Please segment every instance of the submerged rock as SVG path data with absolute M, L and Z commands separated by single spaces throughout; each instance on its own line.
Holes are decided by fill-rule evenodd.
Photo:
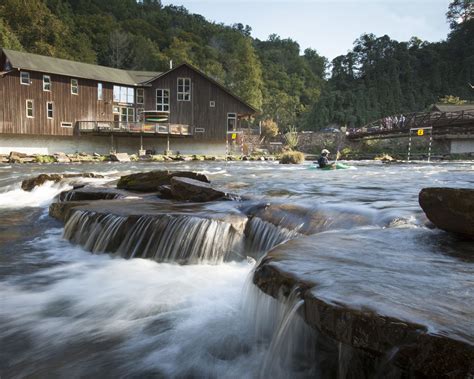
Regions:
M 104 176 L 102 175 L 91 173 L 80 173 L 76 174 L 41 174 L 36 177 L 28 179 L 23 180 L 21 186 L 24 191 L 31 191 L 37 186 L 42 186 L 45 182 L 50 181 L 57 183 L 64 179 L 73 178 L 80 178 L 78 177 L 87 178 L 104 178 Z
M 209 183 L 209 180 L 206 175 L 188 171 L 176 171 L 176 172 L 165 170 L 159 170 L 155 171 L 145 172 L 122 176 L 117 183 L 117 188 L 133 191 L 142 192 L 157 192 L 160 186 L 171 185 L 171 179 L 174 177 L 184 177 L 193 179 L 202 182 Z
M 205 202 L 223 199 L 227 195 L 223 192 L 215 189 L 208 183 L 185 177 L 173 177 L 171 180 L 171 194 L 174 199 L 181 200 L 199 202 Z
M 262 291 L 276 298 L 283 294 L 286 298 L 297 289 L 303 302 L 301 316 L 322 337 L 331 340 L 336 352 L 341 345 L 370 354 L 372 362 L 378 362 L 362 376 L 371 376 L 390 365 L 400 368 L 404 377 L 471 377 L 474 373 L 474 332 L 472 328 L 472 293 L 469 282 L 474 272 L 474 261 L 452 256 L 459 251 L 450 252 L 432 240 L 433 231 L 416 229 L 361 230 L 351 234 L 329 232 L 293 240 L 278 246 L 268 253 L 255 270 L 253 281 Z M 361 367 L 351 367 L 349 362 L 348 372 L 357 372 Z M 366 361 L 363 368 L 367 369 L 370 365 Z M 387 241 L 399 241 L 388 245 Z
M 86 201 L 105 200 L 109 200 L 121 198 L 125 197 L 127 195 L 125 193 L 115 189 L 111 188 L 105 188 L 86 186 L 81 186 L 68 191 L 64 191 L 60 193 L 59 198 L 60 201 Z
M 423 188 L 419 194 L 419 203 L 421 207 L 430 221 L 439 228 L 449 232 L 452 232 L 469 238 L 474 239 L 474 189 L 452 188 Z

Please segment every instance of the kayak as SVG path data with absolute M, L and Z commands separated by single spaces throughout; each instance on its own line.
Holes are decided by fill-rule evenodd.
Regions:
M 348 169 L 353 167 L 342 163 L 336 163 L 334 168 L 334 165 L 330 165 L 323 168 L 321 168 L 317 165 L 313 165 L 308 168 L 312 169 L 331 170 L 338 169 Z

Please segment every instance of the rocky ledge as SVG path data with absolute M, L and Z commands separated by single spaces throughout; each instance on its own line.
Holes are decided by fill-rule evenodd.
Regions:
M 401 229 L 391 229 L 359 231 L 355 234 L 327 232 L 290 241 L 273 249 L 260 263 L 254 273 L 253 281 L 264 292 L 276 298 L 287 296 L 296 289 L 304 302 L 301 311 L 301 316 L 323 339 L 332 341 L 336 352 L 344 346 L 352 351 L 352 357 L 363 355 L 365 360 L 364 367 L 372 367 L 363 374 L 369 377 L 385 371 L 389 366 L 399 371 L 394 377 L 435 377 L 468 378 L 474 376 L 474 331 L 472 327 L 472 286 L 468 288 L 474 274 L 474 262 L 469 254 L 459 257 L 459 251 L 448 251 L 437 243 L 435 235 L 440 232 L 423 229 Z M 357 361 L 353 359 L 346 363 L 350 372 L 357 372 Z M 399 241 L 396 246 L 390 245 L 386 241 Z M 445 277 L 456 273 L 456 279 Z
M 451 232 L 474 240 L 474 189 L 460 188 L 423 188 L 419 194 L 419 203 L 429 220 L 440 229 Z

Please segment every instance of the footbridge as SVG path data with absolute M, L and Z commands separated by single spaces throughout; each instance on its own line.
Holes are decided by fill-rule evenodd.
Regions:
M 437 140 L 449 140 L 451 143 L 451 153 L 469 153 L 474 152 L 474 104 L 463 106 L 441 106 L 433 107 L 433 111 L 388 116 L 372 122 L 360 128 L 354 129 L 349 129 L 347 133 L 347 138 L 351 140 L 372 139 L 382 139 L 408 137 L 415 135 L 422 136 L 424 135 Z

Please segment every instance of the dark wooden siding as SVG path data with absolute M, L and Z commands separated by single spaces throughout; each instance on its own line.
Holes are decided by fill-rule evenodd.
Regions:
M 225 140 L 227 129 L 227 113 L 246 114 L 253 114 L 253 110 L 199 73 L 191 68 L 186 66 L 182 66 L 153 81 L 152 87 L 146 89 L 146 110 L 156 110 L 156 89 L 170 89 L 170 123 L 186 124 L 205 129 L 205 131 L 202 135 L 203 138 L 214 140 Z M 177 80 L 179 77 L 190 78 L 192 85 L 191 101 L 177 101 Z M 210 101 L 215 101 L 215 107 L 210 107 Z
M 51 92 L 43 91 L 43 73 L 30 71 L 30 85 L 20 85 L 20 73 L 17 69 L 0 78 L 0 133 L 28 134 L 39 135 L 70 135 L 74 134 L 74 129 L 61 127 L 61 122 L 71 122 L 74 126 L 77 121 L 113 120 L 112 108 L 113 94 L 113 83 L 103 83 L 103 100 L 97 100 L 97 81 L 82 79 L 78 79 L 79 85 L 79 95 L 71 95 L 71 88 L 70 77 L 48 74 L 51 78 Z M 34 100 L 34 118 L 26 118 L 26 99 Z M 47 119 L 46 102 L 54 102 L 54 112 L 53 119 Z

